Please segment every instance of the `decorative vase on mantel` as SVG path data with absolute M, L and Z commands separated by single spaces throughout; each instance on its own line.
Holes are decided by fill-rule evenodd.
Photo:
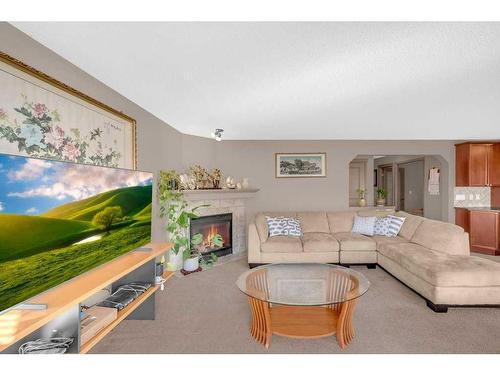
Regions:
M 246 176 L 245 179 L 244 177 L 241 184 L 242 188 L 243 189 L 248 189 L 249 187 L 249 180 Z

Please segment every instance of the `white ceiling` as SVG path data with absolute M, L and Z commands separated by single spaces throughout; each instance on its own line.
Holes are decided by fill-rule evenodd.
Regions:
M 224 139 L 465 139 L 500 138 L 500 23 L 192 23 L 13 23 L 17 27 L 112 88 L 184 133 L 208 137 L 214 128 L 225 128 Z

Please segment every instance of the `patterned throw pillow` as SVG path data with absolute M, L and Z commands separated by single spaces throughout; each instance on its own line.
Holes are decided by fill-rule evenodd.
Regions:
M 269 237 L 278 236 L 282 235 L 287 236 L 302 237 L 302 231 L 300 223 L 297 219 L 286 217 L 266 217 L 267 223 L 268 223 Z
M 303 233 L 302 234 L 302 229 L 299 220 L 292 218 L 284 218 L 286 217 L 282 218 L 282 222 L 284 231 L 284 234 L 288 236 L 301 237 Z
M 395 216 L 391 215 L 386 216 L 390 219 L 389 229 L 388 236 L 391 237 L 396 237 L 400 231 L 403 225 L 406 218 L 404 217 Z
M 352 229 L 351 232 L 354 233 L 358 233 L 363 234 L 369 236 L 373 236 L 374 234 L 374 230 L 376 217 L 365 217 L 355 216 L 354 220 L 354 224 Z
M 389 235 L 389 228 L 391 221 L 392 220 L 388 217 L 376 217 L 374 228 L 374 235 L 390 236 Z
M 267 223 L 268 225 L 269 237 L 284 235 L 283 218 L 281 217 L 268 217 L 266 216 Z

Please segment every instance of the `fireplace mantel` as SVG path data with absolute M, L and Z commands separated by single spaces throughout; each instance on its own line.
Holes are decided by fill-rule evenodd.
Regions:
M 205 190 L 202 189 L 198 190 L 183 190 L 184 197 L 188 200 L 214 200 L 237 199 L 244 199 L 253 198 L 260 189 L 211 189 L 213 190 L 205 189 Z

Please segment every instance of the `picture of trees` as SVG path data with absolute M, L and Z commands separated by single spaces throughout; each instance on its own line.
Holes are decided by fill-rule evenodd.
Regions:
M 321 153 L 317 154 L 276 154 L 276 177 L 322 177 L 326 176 L 326 154 Z
M 152 193 L 152 173 L 52 161 L 0 154 L 0 311 L 4 310 L 93 268 L 150 242 Z

